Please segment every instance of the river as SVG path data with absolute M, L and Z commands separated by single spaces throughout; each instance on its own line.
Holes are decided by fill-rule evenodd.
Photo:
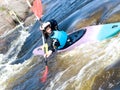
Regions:
M 41 83 L 39 79 L 41 78 L 44 70 L 45 66 L 43 62 L 43 56 L 33 56 L 32 52 L 37 46 L 42 45 L 41 33 L 39 30 L 39 22 L 35 22 L 34 24 L 28 27 L 22 28 L 18 26 L 10 32 L 6 33 L 2 36 L 0 36 L 0 39 L 9 41 L 6 44 L 7 48 L 6 53 L 0 53 L 0 90 L 120 90 L 120 34 L 118 34 L 112 38 L 99 42 L 95 42 L 87 43 L 80 45 L 74 49 L 68 52 L 59 53 L 49 59 L 48 64 L 49 68 L 49 72 L 47 80 L 45 83 Z M 83 27 L 101 24 L 116 22 L 120 22 L 120 0 L 64 0 L 42 0 L 44 11 L 44 15 L 42 19 L 44 21 L 51 19 L 57 19 L 59 26 L 59 28 L 64 30 L 69 33 Z

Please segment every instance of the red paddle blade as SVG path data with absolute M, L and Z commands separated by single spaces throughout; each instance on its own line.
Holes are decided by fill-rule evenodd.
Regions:
M 48 66 L 45 66 L 45 70 L 41 79 L 41 82 L 44 82 L 42 83 L 46 82 L 48 73 Z
M 43 17 L 42 16 L 43 11 L 42 6 L 41 0 L 34 0 L 33 5 L 31 8 L 35 15 L 36 16 L 39 18 Z

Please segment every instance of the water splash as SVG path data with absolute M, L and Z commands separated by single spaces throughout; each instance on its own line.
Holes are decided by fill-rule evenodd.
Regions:
M 2 61 L 0 63 L 3 64 L 4 63 L 8 63 L 8 64 L 13 61 L 16 60 L 18 54 L 21 49 L 21 48 L 24 43 L 24 42 L 29 35 L 30 34 L 26 31 L 22 30 L 20 31 L 20 35 L 15 41 L 14 39 L 9 50 L 8 51 L 4 56 L 3 54 Z M 14 51 L 14 52 L 13 53 L 13 51 Z M 8 58 L 9 58 L 9 59 L 8 60 Z
M 114 38 L 107 40 L 106 40 L 102 42 L 94 43 L 90 44 L 90 43 L 83 45 L 79 47 L 76 47 L 76 49 L 71 51 L 72 52 L 65 53 L 61 55 L 60 54 L 57 62 L 59 63 L 58 66 L 60 68 L 56 70 L 60 70 L 59 73 L 56 74 L 54 79 L 50 82 L 50 85 L 45 89 L 48 90 L 50 89 L 55 90 L 74 90 L 92 90 L 92 86 L 94 82 L 95 77 L 101 73 L 106 67 L 112 64 L 117 61 L 120 56 L 119 49 L 120 44 L 119 42 L 120 38 L 119 40 L 120 35 L 119 35 Z

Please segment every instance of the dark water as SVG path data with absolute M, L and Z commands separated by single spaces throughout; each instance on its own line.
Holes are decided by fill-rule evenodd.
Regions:
M 39 79 L 40 79 L 44 70 L 44 64 L 41 60 L 45 59 L 41 56 L 36 56 L 34 57 L 32 53 L 33 49 L 42 44 L 41 34 L 39 30 L 39 25 L 41 25 L 37 22 L 32 26 L 30 26 L 28 30 L 17 29 L 8 35 L 4 35 L 1 39 L 3 40 L 7 40 L 11 43 L 6 44 L 8 47 L 5 52 L 0 54 L 0 90 L 120 90 L 120 73 L 120 69 L 119 64 L 120 60 L 120 36 L 119 34 L 113 38 L 101 42 L 91 43 L 84 44 L 77 47 L 73 50 L 68 52 L 60 53 L 53 57 L 49 58 L 49 72 L 48 79 L 46 83 L 41 83 Z M 64 30 L 69 33 L 78 29 L 85 26 L 101 24 L 115 22 L 120 22 L 120 0 L 68 0 L 70 1 L 64 0 L 43 0 L 44 15 L 42 19 L 44 21 L 51 19 L 56 19 L 59 24 L 59 28 Z

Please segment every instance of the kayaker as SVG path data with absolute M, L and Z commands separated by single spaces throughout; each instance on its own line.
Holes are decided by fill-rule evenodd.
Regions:
M 47 43 L 48 47 L 48 51 L 44 56 L 48 57 L 54 52 L 59 49 L 63 48 L 65 45 L 67 41 L 67 37 L 68 37 L 66 32 L 62 30 L 58 30 L 58 26 L 56 21 L 54 20 L 52 20 L 48 22 L 44 22 L 42 25 L 41 27 L 40 25 L 40 30 L 42 30 L 46 41 L 44 42 Z

